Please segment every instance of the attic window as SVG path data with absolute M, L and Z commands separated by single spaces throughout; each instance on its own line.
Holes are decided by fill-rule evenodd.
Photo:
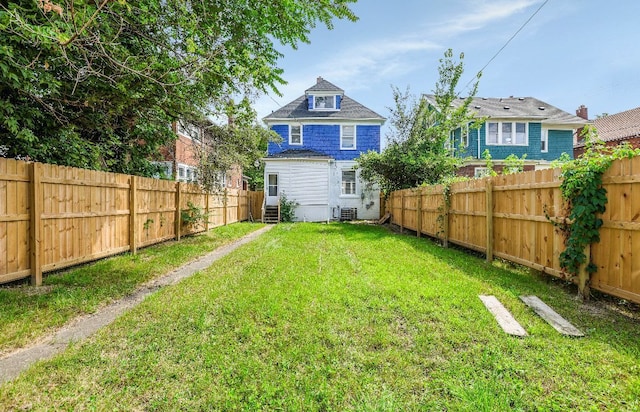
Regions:
M 318 110 L 331 110 L 335 109 L 335 96 L 315 96 L 314 108 Z

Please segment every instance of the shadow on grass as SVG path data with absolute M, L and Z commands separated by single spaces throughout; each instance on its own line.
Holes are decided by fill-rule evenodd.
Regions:
M 585 332 L 588 339 L 595 339 L 613 347 L 620 351 L 629 355 L 640 361 L 640 345 L 629 345 L 629 342 L 640 342 L 640 314 L 617 309 L 611 302 L 616 299 L 604 298 L 604 302 L 583 302 L 578 296 L 577 287 L 570 282 L 518 265 L 498 259 L 488 264 L 482 254 L 457 247 L 445 248 L 431 238 L 399 233 L 385 226 L 351 223 L 317 224 L 315 231 L 325 236 L 340 236 L 351 240 L 378 242 L 391 238 L 396 242 L 400 242 L 420 253 L 428 254 L 431 258 L 460 272 L 464 276 L 480 281 L 487 285 L 487 290 L 497 290 L 518 300 L 519 296 L 528 295 L 536 295 Z

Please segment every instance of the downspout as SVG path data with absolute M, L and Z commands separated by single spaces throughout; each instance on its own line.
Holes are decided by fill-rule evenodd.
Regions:
M 476 128 L 477 136 L 477 158 L 480 159 L 480 128 L 478 128 L 477 130 Z

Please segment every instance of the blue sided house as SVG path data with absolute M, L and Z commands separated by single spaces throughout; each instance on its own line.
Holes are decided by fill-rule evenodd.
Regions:
M 269 216 L 269 210 L 273 211 L 284 193 L 288 201 L 295 201 L 298 205 L 295 210 L 295 221 L 325 221 L 341 219 L 379 219 L 379 190 L 360 179 L 355 160 L 360 154 L 372 150 L 380 152 L 381 128 L 385 118 L 345 95 L 342 89 L 319 77 L 316 84 L 306 90 L 305 94 L 267 116 L 262 120 L 283 138 L 281 143 L 269 143 L 267 156 L 263 160 L 265 164 L 265 213 Z M 270 221 L 270 217 L 263 217 L 265 221 Z
M 486 171 L 483 153 L 488 149 L 497 172 L 501 170 L 504 164 L 504 159 L 513 154 L 521 158 L 526 154 L 524 170 L 535 170 L 549 167 L 551 161 L 557 159 L 564 153 L 573 158 L 574 138 L 576 131 L 590 122 L 533 97 L 487 98 L 474 97 L 469 107 L 469 111 L 475 114 L 476 118 L 485 119 L 480 128 L 473 131 L 466 124 L 451 132 L 450 145 L 456 155 L 466 159 L 464 167 L 459 171 L 459 175 L 472 176 L 482 176 Z M 434 95 L 424 95 L 428 103 L 437 110 Z M 454 101 L 454 105 L 462 104 L 463 99 Z

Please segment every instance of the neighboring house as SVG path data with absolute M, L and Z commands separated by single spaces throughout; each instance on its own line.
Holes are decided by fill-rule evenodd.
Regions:
M 573 153 L 574 132 L 588 123 L 585 119 L 575 116 L 547 103 L 532 97 L 486 98 L 474 97 L 468 109 L 477 118 L 487 119 L 478 130 L 470 130 L 466 124 L 452 132 L 450 143 L 456 155 L 466 159 L 463 167 L 457 173 L 464 176 L 482 176 L 486 171 L 486 162 L 483 157 L 485 150 L 489 151 L 496 171 L 500 172 L 504 165 L 504 159 L 512 154 L 521 158 L 525 154 L 524 170 L 535 170 L 549 167 L 550 162 L 558 158 L 565 152 L 571 157 Z M 434 95 L 424 96 L 430 105 L 436 108 Z M 453 104 L 462 104 L 463 100 L 458 98 Z
M 165 176 L 170 177 L 174 176 L 175 170 L 175 180 L 185 182 L 197 182 L 198 180 L 199 151 L 203 149 L 206 144 L 206 133 L 202 127 L 178 121 L 173 123 L 172 128 L 177 137 L 172 147 L 164 148 L 162 153 L 166 161 L 161 162 Z M 246 179 L 242 174 L 242 166 L 236 165 L 226 172 L 220 174 L 220 178 L 221 186 L 231 189 L 247 189 L 248 183 Z
M 615 146 L 627 141 L 635 148 L 640 148 L 640 108 L 636 108 L 615 114 L 602 116 L 592 121 L 593 126 L 596 128 L 599 138 L 603 140 L 607 146 Z M 577 157 L 583 154 L 585 149 L 584 140 L 580 135 L 574 148 L 574 156 Z M 582 117 L 587 118 L 587 108 L 582 104 L 575 113 Z
M 342 89 L 319 77 L 316 84 L 306 90 L 305 94 L 264 118 L 264 123 L 282 137 L 282 143 L 269 143 L 267 157 L 263 158 L 265 166 L 265 204 L 269 207 L 278 206 L 282 194 L 298 204 L 295 211 L 295 219 L 301 221 L 327 221 L 335 219 L 379 219 L 379 189 L 359 179 L 359 171 L 355 169 L 355 160 L 360 154 L 371 150 L 380 152 L 380 130 L 385 118 L 345 95 Z

